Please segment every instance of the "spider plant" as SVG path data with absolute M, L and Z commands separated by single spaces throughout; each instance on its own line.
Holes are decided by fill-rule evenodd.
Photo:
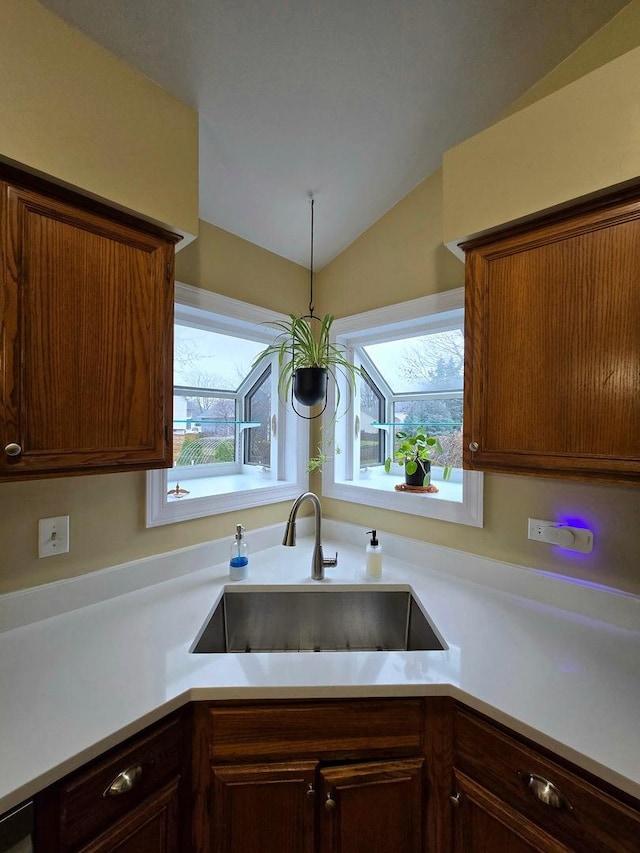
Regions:
M 347 359 L 345 348 L 330 341 L 330 331 L 335 316 L 331 314 L 325 314 L 321 319 L 311 315 L 301 316 L 290 314 L 288 320 L 269 324 L 280 331 L 274 342 L 265 348 L 254 360 L 254 365 L 276 353 L 278 357 L 279 378 L 278 383 L 279 392 L 283 399 L 288 399 L 294 377 L 297 371 L 304 368 L 318 368 L 323 370 L 334 379 L 336 387 L 336 411 L 339 405 L 341 397 L 339 384 L 337 381 L 339 373 L 345 378 L 350 395 L 354 391 L 356 377 L 360 371 Z M 316 320 L 319 324 L 317 336 L 310 320 Z

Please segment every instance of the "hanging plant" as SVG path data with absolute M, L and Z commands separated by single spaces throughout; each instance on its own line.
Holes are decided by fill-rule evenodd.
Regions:
M 330 331 L 335 316 L 326 313 L 321 319 L 310 315 L 300 317 L 290 313 L 288 321 L 277 322 L 270 325 L 281 331 L 274 342 L 265 348 L 254 360 L 254 365 L 277 354 L 279 375 L 278 388 L 283 399 L 288 399 L 292 388 L 294 397 L 303 405 L 315 405 L 325 397 L 327 378 L 332 378 L 336 386 L 336 411 L 340 403 L 341 394 L 337 376 L 342 375 L 346 382 L 350 395 L 354 392 L 356 378 L 361 371 L 347 359 L 345 348 L 330 341 Z M 314 378 L 308 372 L 320 371 L 321 391 L 318 396 L 313 385 Z M 315 336 L 311 320 L 319 322 L 319 333 Z
M 310 236 L 310 290 L 309 313 L 303 316 L 289 315 L 289 321 L 276 322 L 270 325 L 281 331 L 275 341 L 261 352 L 254 361 L 254 366 L 264 359 L 277 353 L 279 370 L 279 393 L 286 401 L 292 389 L 292 406 L 300 417 L 308 417 L 298 412 L 293 403 L 294 398 L 303 405 L 312 407 L 324 400 L 326 405 L 314 417 L 319 417 L 326 408 L 329 377 L 334 380 L 336 391 L 336 418 L 341 396 L 338 374 L 342 374 L 345 380 L 350 400 L 354 393 L 356 377 L 361 372 L 346 357 L 346 349 L 330 341 L 330 332 L 335 316 L 327 313 L 321 318 L 315 316 L 313 300 L 314 270 L 313 258 L 314 236 L 314 199 L 310 196 L 311 227 Z M 320 325 L 313 326 L 311 320 Z

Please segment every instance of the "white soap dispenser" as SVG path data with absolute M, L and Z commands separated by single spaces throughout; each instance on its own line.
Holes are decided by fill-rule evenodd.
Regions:
M 382 549 L 377 538 L 377 532 L 375 529 L 366 532 L 372 536 L 366 548 L 366 578 L 370 580 L 379 580 L 382 576 Z
M 229 571 L 231 581 L 238 581 L 246 578 L 248 574 L 248 565 L 249 561 L 248 554 L 248 547 L 246 542 L 243 538 L 243 533 L 244 529 L 241 524 L 237 524 L 235 538 L 230 550 L 230 567 Z

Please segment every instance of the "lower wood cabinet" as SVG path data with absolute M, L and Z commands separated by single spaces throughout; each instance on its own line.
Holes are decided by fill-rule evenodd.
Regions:
M 199 853 L 365 853 L 425 853 L 426 789 L 425 759 L 423 755 L 424 724 L 422 699 L 402 700 L 358 700 L 228 707 L 202 706 L 197 711 L 196 730 L 199 734 L 200 778 L 208 777 L 211 798 L 202 799 L 194 817 L 195 850 Z
M 575 768 L 462 707 L 455 710 L 454 771 L 451 799 L 456 853 L 560 853 L 565 850 L 577 853 L 637 853 L 640 849 L 640 813 L 637 802 L 619 795 Z
M 318 831 L 320 853 L 357 853 L 375 850 L 399 853 L 421 853 L 423 849 L 423 824 L 425 817 L 425 798 L 423 782 L 423 759 L 402 759 L 388 762 L 375 762 L 324 768 L 320 772 Z
M 182 853 L 179 825 L 179 788 L 180 780 L 177 776 L 170 783 L 151 795 L 138 806 L 130 809 L 124 817 L 110 826 L 98 836 L 77 849 L 79 853 L 137 853 Z
M 257 851 L 284 853 L 314 853 L 314 833 L 315 812 L 314 791 L 316 768 L 316 762 L 275 762 L 271 764 L 214 766 L 211 770 L 212 793 L 211 828 L 211 849 L 217 853 L 250 853 Z
M 344 853 L 638 853 L 640 849 L 640 802 L 488 719 L 447 697 L 237 703 L 194 702 L 47 788 L 35 797 L 35 853 Z
M 35 799 L 36 824 L 35 829 L 35 853 L 161 853 L 184 853 L 188 848 L 189 816 L 187 775 L 189 771 L 189 748 L 188 727 L 185 712 L 171 716 L 64 778 L 39 794 Z
M 485 788 L 459 772 L 455 772 L 455 791 L 453 802 L 456 808 L 454 832 L 454 853 L 562 853 L 571 849 L 550 836 L 539 826 L 527 819 L 519 812 L 508 805 Z
M 422 853 L 423 791 L 423 759 L 401 759 L 389 761 L 365 762 L 324 767 L 314 761 L 212 767 L 212 839 L 214 853 L 315 853 L 358 853 L 375 849 L 397 853 Z

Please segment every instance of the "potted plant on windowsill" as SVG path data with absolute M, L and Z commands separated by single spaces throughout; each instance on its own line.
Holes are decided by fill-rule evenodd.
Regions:
M 274 341 L 255 358 L 254 365 L 277 353 L 279 374 L 278 387 L 282 397 L 287 400 L 291 391 L 298 402 L 306 406 L 313 406 L 326 399 L 328 378 L 332 377 L 336 385 L 336 411 L 339 405 L 341 397 L 338 375 L 343 375 L 348 391 L 352 395 L 359 370 L 346 357 L 345 348 L 330 341 L 330 332 L 334 317 L 331 313 L 320 318 L 313 315 L 301 316 L 290 314 L 288 320 L 271 324 L 281 332 Z M 310 320 L 315 320 L 320 324 L 315 330 Z
M 433 436 L 427 436 L 425 431 L 419 429 L 414 436 L 401 431 L 396 432 L 396 437 L 400 442 L 393 456 L 385 459 L 385 469 L 388 474 L 393 460 L 405 468 L 405 483 L 410 486 L 419 487 L 426 487 L 430 481 L 431 461 L 434 456 L 441 455 L 443 451 L 439 440 Z

